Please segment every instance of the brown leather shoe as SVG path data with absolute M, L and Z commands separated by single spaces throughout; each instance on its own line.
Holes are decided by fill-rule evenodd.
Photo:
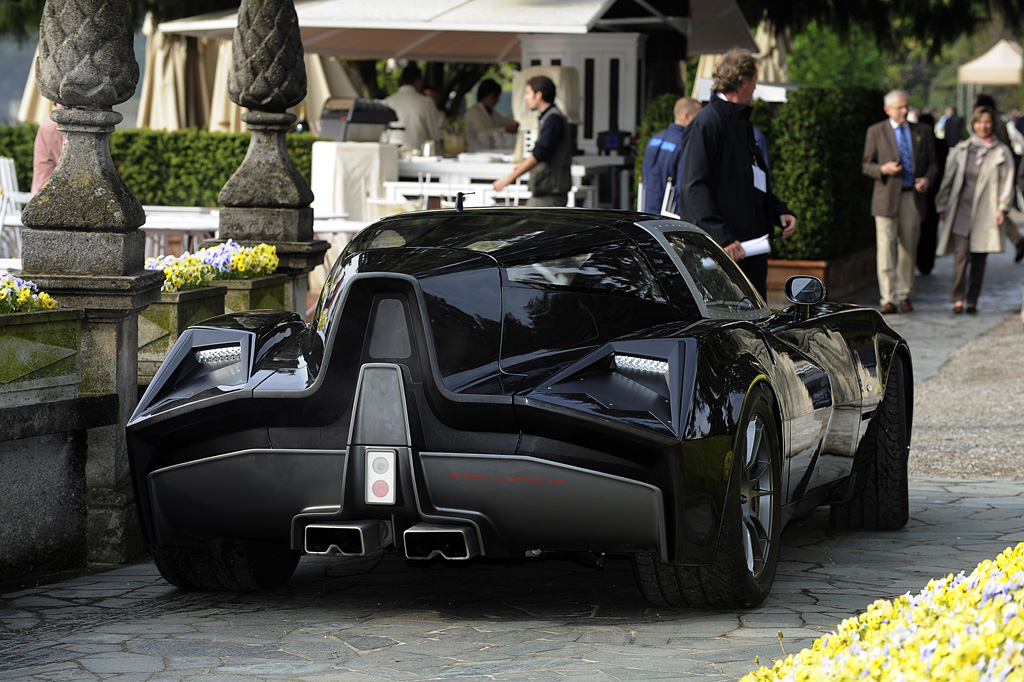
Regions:
M 880 311 L 883 314 L 893 314 L 897 313 L 897 308 L 893 303 L 889 302 L 883 305 Z
M 914 308 L 910 300 L 911 299 L 904 299 L 900 301 L 900 312 L 913 312 Z

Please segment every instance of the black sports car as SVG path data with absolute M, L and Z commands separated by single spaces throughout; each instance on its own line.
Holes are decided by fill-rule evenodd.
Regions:
M 553 550 L 629 554 L 642 592 L 657 605 L 757 605 L 773 582 L 782 527 L 794 516 L 828 503 L 833 523 L 844 528 L 899 529 L 908 519 L 907 464 L 912 415 L 911 355 L 906 342 L 872 309 L 823 302 L 824 288 L 817 278 L 796 277 L 786 287 L 792 307 L 773 313 L 722 249 L 693 225 L 649 215 L 615 211 L 511 208 L 411 213 L 383 219 L 356 235 L 329 275 L 310 326 L 294 313 L 262 311 L 220 316 L 184 332 L 157 373 L 127 427 L 130 455 L 142 524 L 158 568 L 169 582 L 186 588 L 271 588 L 288 581 L 301 553 L 352 556 L 399 548 L 409 559 L 538 556 Z

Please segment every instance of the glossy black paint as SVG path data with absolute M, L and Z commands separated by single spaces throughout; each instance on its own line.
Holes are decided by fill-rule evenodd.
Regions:
M 908 346 L 874 310 L 827 303 L 804 303 L 780 312 L 769 310 L 719 249 L 692 226 L 643 214 L 573 209 L 477 209 L 416 213 L 384 219 L 358 234 L 330 273 L 310 327 L 289 313 L 256 312 L 215 318 L 184 333 L 142 399 L 127 428 L 133 476 L 146 538 L 154 546 L 184 545 L 211 536 L 279 542 L 301 551 L 306 525 L 376 520 L 391 522 L 399 545 L 402 530 L 422 521 L 472 528 L 485 556 L 520 556 L 536 550 L 656 551 L 664 561 L 698 564 L 712 561 L 729 483 L 733 442 L 746 395 L 759 383 L 773 395 L 784 458 L 782 486 L 785 518 L 851 494 L 858 482 L 857 447 L 884 392 L 888 369 L 896 353 L 911 367 Z M 398 453 L 395 505 L 368 504 L 364 496 L 366 448 L 386 445 Z M 365 366 L 395 368 L 403 409 L 356 390 Z M 230 367 L 211 369 L 197 362 L 195 350 L 239 344 L 241 360 Z M 666 361 L 666 375 L 615 368 L 616 354 Z M 729 281 L 747 296 L 731 302 L 714 298 Z

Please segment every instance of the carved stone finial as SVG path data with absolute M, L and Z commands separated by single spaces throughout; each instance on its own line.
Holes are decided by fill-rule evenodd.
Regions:
M 297 16 L 292 0 L 242 0 L 232 46 L 232 62 L 228 82 L 228 97 L 238 105 L 251 109 L 279 113 L 297 104 L 305 97 L 307 85 L 301 38 Z
M 313 199 L 309 184 L 297 170 L 287 151 L 286 134 L 296 117 L 285 109 L 299 103 L 305 96 L 307 86 L 300 31 L 293 0 L 242 0 L 232 44 L 232 64 L 229 76 L 229 96 L 234 102 L 251 110 L 242 116 L 252 134 L 248 151 L 242 163 L 220 192 L 219 200 L 228 207 L 249 208 L 308 208 Z
M 133 36 L 127 0 L 49 0 L 45 4 L 40 29 L 39 56 L 36 69 L 38 85 L 43 96 L 66 107 L 107 109 L 130 98 L 134 94 L 139 78 L 139 67 L 134 55 Z
M 64 146 L 56 169 L 47 183 L 24 208 L 21 219 L 29 229 L 23 235 L 23 266 L 25 271 L 93 275 L 125 275 L 141 271 L 144 263 L 144 235 L 137 229 L 146 219 L 141 204 L 122 180 L 111 158 L 108 138 L 123 117 L 112 109 L 113 105 L 127 100 L 134 93 L 139 73 L 134 51 L 128 0 L 47 0 L 40 26 L 40 45 L 35 78 L 44 96 L 65 106 L 50 113 L 64 137 Z

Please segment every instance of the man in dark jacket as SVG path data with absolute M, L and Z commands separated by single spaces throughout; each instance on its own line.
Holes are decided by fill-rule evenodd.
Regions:
M 790 237 L 796 229 L 797 219 L 787 206 L 772 193 L 768 167 L 756 144 L 750 118 L 757 77 L 757 61 L 749 51 L 735 50 L 723 55 L 715 65 L 713 91 L 710 102 L 691 122 L 684 140 L 680 168 L 680 217 L 699 226 L 710 234 L 740 266 L 762 296 L 766 297 L 766 286 L 768 253 L 748 255 L 742 243 L 772 234 L 774 224 L 783 227 L 783 237 Z

